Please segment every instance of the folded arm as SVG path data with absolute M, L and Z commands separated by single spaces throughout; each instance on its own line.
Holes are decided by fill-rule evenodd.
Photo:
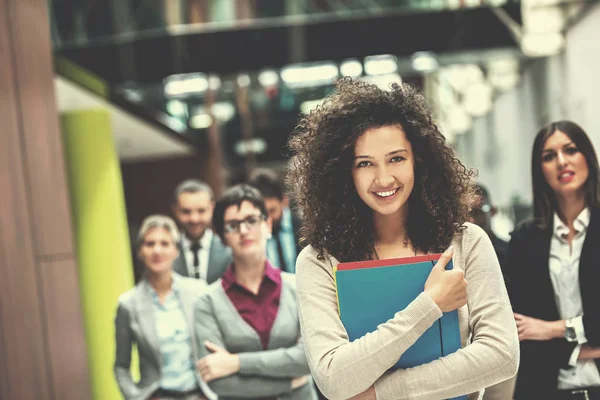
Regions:
M 238 370 L 238 372 L 223 378 L 217 379 L 208 383 L 210 387 L 218 396 L 251 398 L 256 397 L 277 396 L 288 393 L 292 391 L 291 379 L 287 378 L 280 378 L 256 376 L 243 376 Z M 226 348 L 221 330 L 215 317 L 211 304 L 211 300 L 209 296 L 202 296 L 197 302 L 195 308 L 195 338 L 198 351 L 198 358 L 200 359 L 210 354 L 204 343 L 208 341 L 220 347 Z

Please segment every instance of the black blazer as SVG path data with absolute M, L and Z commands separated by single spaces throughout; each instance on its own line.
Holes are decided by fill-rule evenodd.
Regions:
M 544 320 L 553 321 L 560 319 L 556 303 L 549 270 L 549 256 L 551 235 L 554 228 L 543 230 L 529 220 L 514 231 L 508 249 L 506 268 L 508 279 L 508 291 L 514 312 Z M 576 344 L 567 342 L 564 338 L 547 341 L 522 341 L 520 363 L 515 392 L 515 399 L 554 399 L 557 395 L 558 374 L 560 368 L 569 368 L 568 362 Z M 589 346 L 600 346 L 600 210 L 592 209 L 590 222 L 581 254 L 579 269 L 579 281 L 584 313 L 583 322 Z M 596 364 L 600 369 L 600 360 L 596 360 Z

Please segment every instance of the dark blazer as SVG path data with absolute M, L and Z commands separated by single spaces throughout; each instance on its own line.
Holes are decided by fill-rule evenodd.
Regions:
M 508 276 L 508 291 L 514 312 L 544 320 L 553 321 L 560 319 L 549 271 L 549 259 L 550 243 L 553 227 L 543 230 L 531 221 L 527 221 L 514 231 L 509 244 L 505 271 Z M 569 368 L 568 361 L 576 345 L 568 342 L 563 338 L 546 341 L 522 341 L 520 364 L 515 392 L 515 399 L 554 399 L 557 395 L 558 374 L 560 368 Z M 583 322 L 589 346 L 600 347 L 600 210 L 592 209 L 590 222 L 582 250 L 579 268 L 579 279 L 584 313 Z M 596 360 L 596 364 L 600 369 L 600 360 Z
M 223 244 L 221 240 L 214 231 L 210 248 L 207 275 L 207 283 L 210 284 L 214 282 L 222 276 L 228 267 L 233 262 L 231 249 Z M 188 277 L 189 274 L 184 252 L 180 242 L 178 246 L 180 252 L 179 256 L 174 262 L 173 267 L 174 271 L 180 275 Z

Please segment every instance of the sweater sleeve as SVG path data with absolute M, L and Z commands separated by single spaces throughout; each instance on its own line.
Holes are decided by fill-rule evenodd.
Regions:
M 313 377 L 323 394 L 331 400 L 346 399 L 364 391 L 374 384 L 427 329 L 442 315 L 441 311 L 430 297 L 423 292 L 405 309 L 396 313 L 394 317 L 381 325 L 374 331 L 357 340 L 350 342 L 346 331 L 338 315 L 336 293 L 331 263 L 317 258 L 316 252 L 310 247 L 302 250 L 297 262 L 297 291 L 299 314 L 306 354 Z
M 491 242 L 486 234 L 478 227 L 470 224 L 461 236 L 466 279 L 468 283 L 467 296 L 467 304 L 469 312 L 469 330 L 473 339 L 470 344 L 454 353 L 418 367 L 397 371 L 384 375 L 375 385 L 377 399 L 416 399 L 449 398 L 478 391 L 510 378 L 516 374 L 519 361 L 519 342 L 510 304 L 501 271 Z

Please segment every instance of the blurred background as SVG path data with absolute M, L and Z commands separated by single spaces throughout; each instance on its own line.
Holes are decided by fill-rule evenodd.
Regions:
M 218 196 L 230 184 L 244 181 L 256 167 L 284 171 L 289 155 L 285 145 L 300 116 L 316 107 L 333 88 L 333 81 L 346 75 L 385 87 L 394 82 L 407 82 L 424 92 L 448 141 L 452 144 L 465 166 L 479 170 L 478 182 L 486 186 L 498 211 L 491 221 L 497 236 L 507 240 L 515 224 L 530 216 L 531 192 L 530 170 L 532 141 L 540 126 L 557 119 L 572 119 L 589 133 L 597 149 L 600 142 L 600 81 L 596 75 L 600 67 L 600 4 L 594 0 L 52 0 L 0 0 L 0 238 L 0 269 L 3 285 L 0 297 L 0 390 L 1 399 L 118 399 L 112 372 L 113 344 L 102 342 L 113 326 L 93 322 L 92 314 L 113 316 L 117 296 L 131 286 L 140 273 L 132 266 L 131 239 L 144 216 L 155 213 L 169 214 L 174 187 L 185 178 L 198 178 L 208 183 Z

